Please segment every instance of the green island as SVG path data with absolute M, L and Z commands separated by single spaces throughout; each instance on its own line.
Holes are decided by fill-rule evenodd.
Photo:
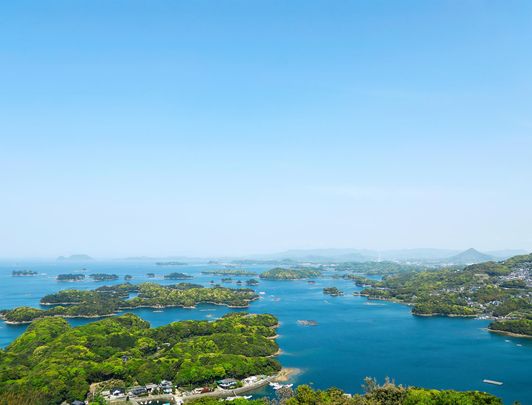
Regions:
M 323 288 L 323 294 L 329 295 L 332 296 L 341 296 L 344 294 L 343 291 L 342 291 L 335 287 L 325 287 L 327 288 Z
M 413 387 L 405 387 L 394 383 L 387 379 L 383 385 L 378 384 L 375 379 L 366 378 L 363 386 L 364 394 L 358 394 L 350 395 L 337 388 L 330 388 L 326 390 L 316 390 L 307 385 L 300 385 L 294 390 L 287 388 L 282 388 L 276 391 L 277 398 L 271 399 L 260 399 L 254 400 L 242 398 L 230 402 L 237 405 L 357 405 L 452 405 L 456 404 L 463 405 L 503 405 L 502 401 L 494 395 L 477 391 L 469 391 L 441 390 Z M 219 399 L 211 398 L 202 398 L 187 403 L 194 405 L 220 405 Z
M 380 281 L 365 279 L 354 279 L 358 283 L 367 286 L 360 294 L 369 298 L 396 301 L 412 305 L 412 313 L 421 316 L 430 316 L 434 315 L 475 317 L 496 320 L 489 325 L 489 330 L 531 336 L 532 304 L 532 254 L 516 256 L 501 262 L 492 261 L 471 265 L 462 269 L 448 268 L 439 270 L 415 272 L 406 272 L 386 276 Z
M 217 270 L 210 270 L 202 271 L 202 274 L 211 275 L 222 275 L 241 276 L 253 276 L 258 274 L 258 273 L 246 270 L 240 269 L 221 269 Z
M 250 280 L 246 280 L 246 285 L 249 286 L 255 286 L 259 285 L 259 281 L 255 279 L 248 279 Z
M 16 277 L 35 276 L 36 274 L 37 276 L 38 272 L 30 270 L 15 270 L 13 271 L 12 272 L 12 276 L 15 277 Z
M 193 276 L 183 273 L 178 272 L 174 272 L 169 274 L 164 275 L 164 279 L 177 280 L 185 279 L 189 279 L 193 278 Z
M 163 380 L 170 380 L 177 386 L 191 387 L 208 385 L 225 378 L 242 378 L 254 375 L 269 375 L 277 373 L 281 368 L 279 362 L 273 358 L 279 348 L 273 339 L 278 321 L 273 315 L 251 315 L 240 313 L 231 313 L 216 321 L 182 321 L 151 329 L 149 323 L 132 313 L 97 321 L 78 327 L 71 327 L 66 320 L 59 318 L 48 318 L 34 321 L 27 330 L 4 350 L 0 350 L 0 404 L 13 404 L 58 405 L 65 401 L 84 400 L 89 392 L 90 385 L 112 380 L 114 385 L 127 387 L 142 384 L 158 383 Z
M 89 277 L 91 278 L 95 281 L 113 281 L 119 279 L 119 276 L 115 274 L 97 273 L 93 273 L 95 274 L 90 274 Z
M 128 274 L 129 275 L 125 275 L 124 278 L 125 281 L 129 281 L 133 279 L 133 276 L 132 276 Z
M 80 281 L 85 279 L 85 275 L 83 274 L 76 273 L 72 273 L 70 274 L 59 274 L 56 278 L 57 281 Z
M 312 267 L 307 267 L 285 268 L 278 267 L 269 270 L 260 274 L 259 277 L 263 279 L 272 280 L 295 280 L 311 278 L 320 276 L 322 274 L 320 270 Z
M 41 309 L 29 307 L 20 307 L 13 309 L 0 311 L 0 318 L 11 324 L 28 323 L 36 319 L 56 316 L 72 318 L 78 317 L 87 318 L 109 316 L 123 310 L 145 307 L 159 308 L 172 307 L 183 307 L 192 308 L 198 304 L 205 303 L 228 306 L 234 308 L 246 308 L 251 301 L 258 299 L 258 295 L 252 289 L 234 289 L 219 287 L 205 288 L 198 284 L 182 283 L 165 286 L 149 282 L 136 285 L 128 283 L 111 286 L 105 286 L 92 290 L 64 290 L 42 297 L 40 301 L 41 305 L 51 305 L 51 309 Z M 128 298 L 130 293 L 137 293 L 138 295 L 132 298 Z

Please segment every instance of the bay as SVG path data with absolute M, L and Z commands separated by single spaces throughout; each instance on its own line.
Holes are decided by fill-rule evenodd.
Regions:
M 387 376 L 402 384 L 447 389 L 486 391 L 503 398 L 506 404 L 518 399 L 523 404 L 532 404 L 532 339 L 510 337 L 489 333 L 486 328 L 490 321 L 472 319 L 412 316 L 408 306 L 382 301 L 368 301 L 365 297 L 353 296 L 352 292 L 361 290 L 351 282 L 328 277 L 310 284 L 305 281 L 262 281 L 255 289 L 261 293 L 261 299 L 252 303 L 248 311 L 256 313 L 272 313 L 280 319 L 278 343 L 282 351 L 279 359 L 283 366 L 301 369 L 301 373 L 293 377 L 294 384 L 310 384 L 316 388 L 338 387 L 350 393 L 360 392 L 364 377 L 371 376 L 382 382 Z M 162 279 L 162 275 L 175 271 L 191 274 L 194 278 L 186 281 L 209 286 L 211 279 L 218 284 L 223 276 L 205 275 L 201 271 L 219 269 L 219 265 L 156 266 L 153 262 L 131 261 L 88 262 L 0 262 L 0 308 L 12 308 L 25 305 L 39 307 L 39 299 L 44 295 L 66 288 L 92 289 L 102 285 L 122 283 L 124 274 L 132 274 L 134 283 L 150 281 L 169 285 L 180 281 Z M 234 309 L 211 305 L 199 305 L 196 309 L 170 308 L 161 312 L 145 308 L 132 311 L 156 326 L 183 319 L 199 319 L 212 320 Z M 111 282 L 96 282 L 89 279 L 78 282 L 58 282 L 55 278 L 58 274 L 71 272 L 94 273 L 113 273 L 120 276 L 119 280 Z M 0 322 L 0 346 L 5 347 L 25 330 L 26 325 L 10 325 Z M 322 288 L 336 286 L 345 292 L 344 296 L 332 297 L 322 294 Z M 36 270 L 39 275 L 31 277 L 11 277 L 11 270 Z M 482 383 L 483 378 L 505 382 L 502 386 L 493 386 Z M 301 326 L 297 320 L 316 320 L 318 326 Z M 246 270 L 264 271 L 271 266 L 245 266 Z M 95 319 L 73 319 L 69 322 L 74 325 L 84 324 Z M 233 281 L 246 280 L 251 276 L 233 277 Z M 159 276 L 151 280 L 145 275 L 151 272 Z M 238 287 L 233 283 L 223 285 L 229 287 Z

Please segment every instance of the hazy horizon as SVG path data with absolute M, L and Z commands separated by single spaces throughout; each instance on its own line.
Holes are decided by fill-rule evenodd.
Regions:
M 385 2 L 274 1 L 126 2 L 29 1 L 0 3 L 0 75 L 2 83 L 0 102 L 0 257 L 51 257 L 80 253 L 98 257 L 155 256 L 237 256 L 306 248 L 357 247 L 378 250 L 431 246 L 464 250 L 470 247 L 485 251 L 514 248 L 532 251 L 532 51 L 532 2 L 389 1 Z
M 325 258 L 358 253 L 364 256 L 368 261 L 372 261 L 372 255 L 385 254 L 392 256 L 394 253 L 401 256 L 403 260 L 410 259 L 419 259 L 423 251 L 439 253 L 443 259 L 448 252 L 447 258 L 470 249 L 474 249 L 482 253 L 490 255 L 495 259 L 499 257 L 532 253 L 526 249 L 512 248 L 504 249 L 478 249 L 473 247 L 465 248 L 445 248 L 421 247 L 419 248 L 407 248 L 385 249 L 381 250 L 375 249 L 353 248 L 314 248 L 288 249 L 280 251 L 270 251 L 243 253 L 225 254 L 190 254 L 182 253 L 158 255 L 140 254 L 134 254 L 99 256 L 83 252 L 84 251 L 46 256 L 8 256 L 0 257 L 0 260 L 42 260 L 47 261 L 52 260 L 56 260 L 61 257 L 69 258 L 69 256 L 86 255 L 92 260 L 98 261 L 130 259 L 194 259 L 202 260 L 215 259 L 248 259 L 267 260 L 275 258 L 288 257 L 295 254 L 308 254 L 310 256 L 319 252 L 318 255 Z M 407 257 L 408 252 L 412 252 L 412 257 Z M 381 260 L 391 260 L 390 257 L 385 257 Z M 398 256 L 393 260 L 398 260 Z M 329 253 L 325 252 L 319 251 L 329 251 Z

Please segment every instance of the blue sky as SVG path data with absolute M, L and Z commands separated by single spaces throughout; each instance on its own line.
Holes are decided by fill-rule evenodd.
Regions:
M 201 1 L 68 1 L 4 1 L 0 3 L 0 257 L 47 256 L 83 252 L 99 257 L 132 255 L 215 254 L 241 254 L 299 248 L 351 247 L 380 249 L 424 247 L 498 249 L 511 247 L 532 250 L 532 3 L 528 1 Z

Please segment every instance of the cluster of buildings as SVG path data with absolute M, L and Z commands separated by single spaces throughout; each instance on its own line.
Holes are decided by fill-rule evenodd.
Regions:
M 515 270 L 510 273 L 509 275 L 500 277 L 502 278 L 500 279 L 504 281 L 509 281 L 520 280 L 524 282 L 527 287 L 532 288 L 532 263 L 530 267 L 523 267 Z
M 174 390 L 174 387 L 171 381 L 164 380 L 157 384 L 149 384 L 142 386 L 138 386 L 132 387 L 126 390 L 122 388 L 113 388 L 109 390 L 102 391 L 101 394 L 105 399 L 110 400 L 115 400 L 124 399 L 128 397 L 135 397 L 148 395 L 163 394 L 173 394 Z
M 264 374 L 259 376 L 253 376 L 240 380 L 232 378 L 226 378 L 216 381 L 216 387 L 208 386 L 197 388 L 191 391 L 185 392 L 180 392 L 171 381 L 164 380 L 157 384 L 149 384 L 131 387 L 127 389 L 117 387 L 107 390 L 102 391 L 100 394 L 108 401 L 122 401 L 131 398 L 143 397 L 153 395 L 170 395 L 174 394 L 182 398 L 200 396 L 203 394 L 215 393 L 233 390 L 242 387 L 261 386 L 268 383 L 269 377 Z M 86 402 L 76 401 L 71 405 L 84 405 Z

